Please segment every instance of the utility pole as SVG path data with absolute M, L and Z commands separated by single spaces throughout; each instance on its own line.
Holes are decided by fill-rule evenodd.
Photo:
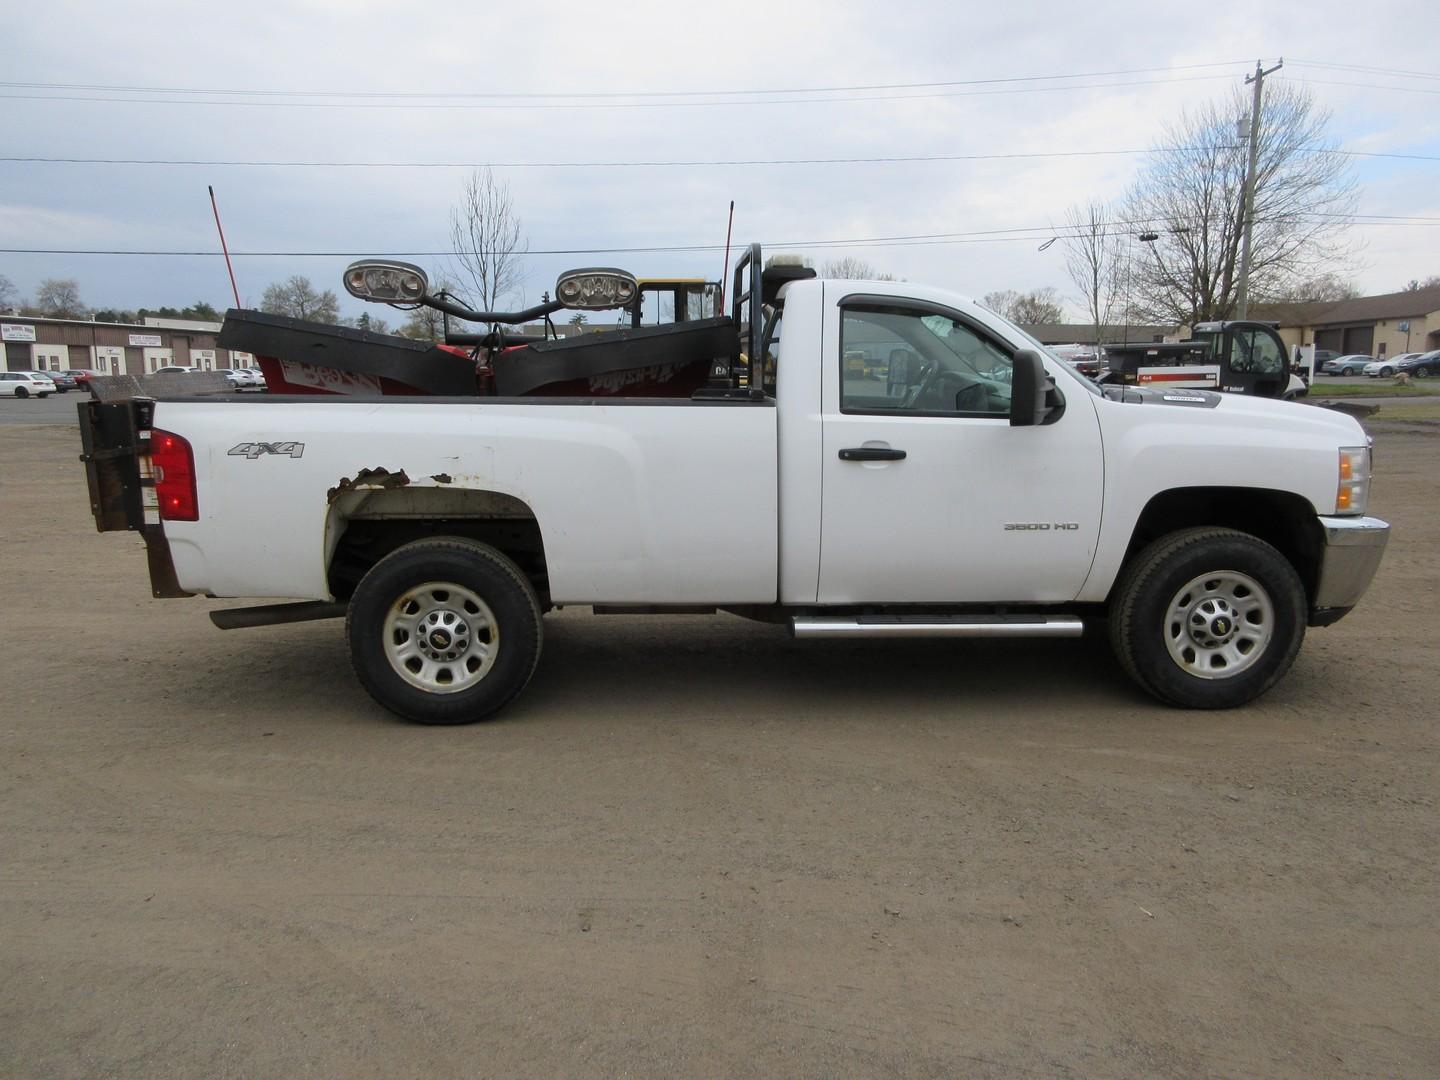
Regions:
M 1274 67 L 1267 69 L 1262 68 L 1262 62 L 1258 60 L 1254 74 L 1246 77 L 1246 82 L 1254 87 L 1250 123 L 1248 159 L 1243 201 L 1243 222 L 1241 260 L 1237 292 L 1237 318 L 1244 319 L 1248 316 L 1248 294 L 1254 209 L 1254 195 L 1263 93 L 1263 81 L 1266 76 L 1283 67 L 1283 58 Z

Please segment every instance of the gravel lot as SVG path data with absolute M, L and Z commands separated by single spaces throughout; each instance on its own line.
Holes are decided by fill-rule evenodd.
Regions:
M 793 643 L 781 631 L 728 618 L 550 617 L 546 652 L 532 689 L 498 722 L 453 730 L 403 726 L 373 706 L 351 678 L 337 622 L 222 634 L 208 625 L 206 600 L 151 601 L 136 538 L 92 530 L 73 424 L 0 426 L 0 505 L 11 552 L 4 580 L 0 896 L 0 1075 L 11 1077 L 447 1076 L 1432 1077 L 1440 1074 L 1440 837 L 1435 599 L 1440 593 L 1440 427 L 1379 427 L 1373 509 L 1398 527 L 1377 585 L 1354 616 L 1311 636 L 1291 676 L 1257 706 L 1221 715 L 1170 712 L 1131 689 L 1101 643 Z

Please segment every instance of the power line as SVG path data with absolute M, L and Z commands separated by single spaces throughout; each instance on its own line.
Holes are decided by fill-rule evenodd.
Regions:
M 1032 86 L 982 90 L 945 91 L 932 93 L 713 101 L 707 100 L 604 102 L 600 103 L 356 102 L 272 100 L 206 100 L 183 98 L 152 98 L 0 93 L 3 99 L 55 102 L 158 104 L 229 107 L 385 110 L 583 110 L 746 107 L 785 104 L 827 104 L 856 102 L 934 99 L 1111 88 L 1145 87 L 1234 78 L 1229 73 L 1175 78 L 1075 84 L 1055 86 Z
M 1440 80 L 1440 73 L 1435 73 L 1361 65 L 1298 59 L 1292 59 L 1292 63 L 1303 66 L 1371 74 L 1424 79 Z
M 874 156 L 868 157 L 678 160 L 509 162 L 405 162 L 237 160 L 147 159 L 11 156 L 0 157 L 0 162 L 23 163 L 230 167 L 395 168 L 463 168 L 542 169 L 648 167 L 730 167 L 768 165 L 868 164 L 911 163 L 1133 155 L 1155 152 L 1182 152 L 1214 149 L 1201 147 L 1177 147 L 979 154 Z
M 836 239 L 767 242 L 766 247 L 785 249 L 816 249 L 854 247 L 911 246 L 1004 242 L 1033 242 L 1042 237 L 1075 238 L 1090 233 L 1088 229 L 1041 225 L 991 230 Z M 386 257 L 436 258 L 453 256 L 453 251 L 401 251 L 379 252 L 373 249 L 365 251 L 231 251 L 232 257 L 262 258 L 345 258 Z M 69 255 L 140 257 L 216 257 L 215 250 L 56 249 L 22 248 L 0 248 L 0 254 Z M 534 249 L 524 254 L 538 256 L 709 252 L 723 249 L 722 244 L 687 244 L 571 249 Z M 1395 215 L 1364 215 L 1348 216 L 1311 212 L 1286 216 L 1301 221 L 1311 218 L 1323 219 L 1310 224 L 1347 224 L 1365 226 L 1395 225 L 1419 227 L 1440 226 L 1440 218 L 1403 218 Z M 1133 219 L 1100 224 L 1103 235 L 1129 235 L 1136 227 L 1156 225 L 1160 219 Z
M 1181 146 L 1166 147 L 976 154 L 917 155 L 815 158 L 693 159 L 689 160 L 440 162 L 434 161 L 391 162 L 310 160 L 230 160 L 103 158 L 27 156 L 0 156 L 0 162 L 28 164 L 66 164 L 183 167 L 402 169 L 489 168 L 500 169 L 653 168 L 935 163 L 968 161 L 1009 160 L 1142 155 L 1152 153 L 1208 152 L 1236 147 Z M 1319 148 L 1296 148 L 1297 152 L 1355 157 L 1432 161 L 1440 161 L 1440 155 Z
M 918 89 L 1096 78 L 1225 67 L 1249 64 L 1246 60 L 1059 74 L 905 83 L 720 90 L 526 92 L 508 91 L 349 91 L 168 87 L 22 81 L 0 81 L 1 88 L 129 93 L 183 94 L 187 95 L 311 97 L 375 99 L 424 98 L 447 99 L 606 99 L 676 97 L 728 97 Z
M 1379 84 L 1351 82 L 1309 78 L 1293 79 L 1289 80 L 1306 85 L 1321 85 L 1413 93 L 1430 94 L 1440 94 L 1440 88 L 1433 88 L 1413 86 L 1383 85 Z

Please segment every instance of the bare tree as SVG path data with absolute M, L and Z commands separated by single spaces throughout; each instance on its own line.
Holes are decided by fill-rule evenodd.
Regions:
M 1159 322 L 1188 324 L 1233 316 L 1236 301 L 1247 149 L 1237 132 L 1237 122 L 1249 112 L 1249 95 L 1237 88 L 1226 101 L 1207 105 L 1170 126 L 1160 147 L 1148 159 L 1124 201 L 1119 229 L 1128 232 L 1157 234 L 1135 253 L 1132 304 L 1138 315 Z M 1261 115 L 1255 188 L 1250 294 L 1258 303 L 1269 300 L 1300 281 L 1310 279 L 1349 256 L 1344 224 L 1355 204 L 1355 186 L 1349 160 L 1333 152 L 1334 144 L 1327 136 L 1330 114 L 1316 105 L 1304 86 L 1277 80 L 1267 87 Z
M 1272 302 L 1295 303 L 1330 302 L 1359 297 L 1360 291 L 1354 282 L 1332 273 L 1322 273 L 1312 278 L 1295 282 L 1278 290 L 1268 299 Z
M 317 291 L 308 278 L 301 275 L 294 275 L 282 282 L 275 283 L 267 287 L 263 294 L 261 308 L 265 312 L 318 322 L 335 323 L 339 322 L 338 301 L 336 294 L 332 290 Z
M 1428 288 L 1440 286 L 1440 275 L 1433 275 L 1423 280 L 1417 279 L 1410 280 L 1406 285 L 1404 291 L 1417 291 L 1422 288 Z
M 980 301 L 982 305 L 1017 324 L 1041 324 L 1063 322 L 1064 312 L 1058 291 L 1050 286 L 1023 293 L 1012 290 L 1004 290 L 988 293 Z
M 0 275 L 0 310 L 8 311 L 20 304 L 19 292 L 7 276 Z
M 896 280 L 894 276 L 880 271 L 867 261 L 851 256 L 845 256 L 824 262 L 820 272 L 820 277 L 829 278 L 892 281 Z
M 1094 332 L 1094 343 L 1103 343 L 1109 328 L 1123 312 L 1122 300 L 1124 276 L 1122 241 L 1113 224 L 1114 212 L 1102 203 L 1092 201 L 1082 206 L 1072 207 L 1067 214 L 1064 237 L 1067 271 L 1077 289 Z
M 41 315 L 54 318 L 83 318 L 88 314 L 88 310 L 80 297 L 78 281 L 71 279 L 47 279 L 41 282 L 36 294 L 35 305 Z
M 481 311 L 496 311 L 501 300 L 517 290 L 524 281 L 524 259 L 528 246 L 506 182 L 497 179 L 489 168 L 473 170 L 467 181 L 460 205 L 451 211 L 451 240 L 464 297 L 471 307 Z

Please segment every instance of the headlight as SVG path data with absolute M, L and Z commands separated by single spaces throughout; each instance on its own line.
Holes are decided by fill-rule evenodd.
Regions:
M 1371 451 L 1369 446 L 1340 447 L 1338 461 L 1338 479 L 1335 514 L 1363 515 L 1366 509 L 1371 471 Z

